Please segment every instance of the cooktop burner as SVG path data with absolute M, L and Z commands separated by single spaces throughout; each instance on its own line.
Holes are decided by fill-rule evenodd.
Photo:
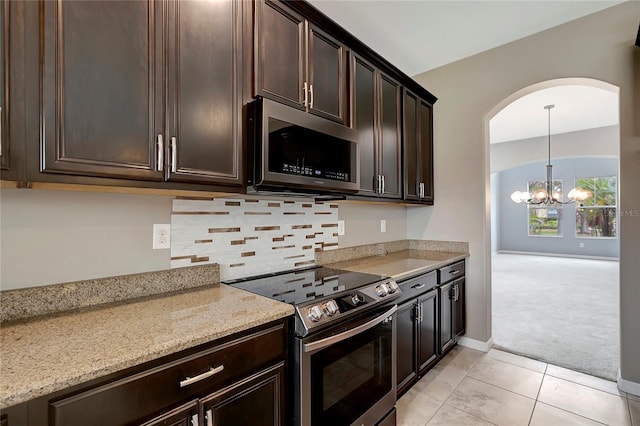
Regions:
M 363 273 L 316 266 L 317 267 L 287 271 L 247 278 L 224 281 L 225 284 L 286 303 L 292 304 L 296 309 L 296 334 L 305 335 L 312 329 L 318 329 L 328 324 L 345 318 L 345 316 L 371 308 L 378 304 L 399 297 L 401 292 L 396 282 L 392 279 L 383 275 Z
M 300 270 L 287 271 L 254 277 L 226 281 L 223 283 L 239 288 L 276 300 L 295 305 L 301 304 L 334 294 L 359 288 L 386 279 L 384 275 L 368 274 L 323 267 L 314 267 Z

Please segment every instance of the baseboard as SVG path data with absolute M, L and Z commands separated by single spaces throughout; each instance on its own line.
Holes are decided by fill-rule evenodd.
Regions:
M 463 336 L 459 338 L 457 343 L 461 346 L 481 351 L 486 352 L 490 350 L 493 345 L 493 340 L 492 336 L 488 341 L 485 342 Z
M 618 374 L 617 387 L 624 392 L 632 394 L 640 397 L 640 383 L 629 381 L 622 378 L 620 374 L 620 370 L 618 370 Z
M 530 255 L 539 256 L 558 257 L 573 258 L 595 260 L 619 261 L 618 257 L 592 256 L 584 255 L 566 254 L 558 253 L 536 252 L 521 251 L 505 250 L 499 250 L 494 253 L 501 254 L 509 254 Z

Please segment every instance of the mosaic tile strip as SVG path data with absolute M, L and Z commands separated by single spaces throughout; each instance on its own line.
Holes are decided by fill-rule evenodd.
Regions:
M 220 264 L 220 279 L 225 280 L 285 270 L 307 267 L 314 264 L 316 252 L 338 249 L 337 223 L 338 219 L 338 205 L 334 203 L 282 200 L 230 199 L 226 198 L 209 200 L 185 199 L 174 199 L 171 220 L 171 268 L 178 268 L 193 265 L 196 260 L 198 264 L 215 263 Z

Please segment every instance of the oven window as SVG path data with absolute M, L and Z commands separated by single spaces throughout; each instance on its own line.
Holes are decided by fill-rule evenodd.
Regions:
M 392 389 L 392 322 L 381 324 L 365 332 L 331 346 L 311 356 L 311 388 L 312 420 L 314 424 L 350 424 L 363 414 Z

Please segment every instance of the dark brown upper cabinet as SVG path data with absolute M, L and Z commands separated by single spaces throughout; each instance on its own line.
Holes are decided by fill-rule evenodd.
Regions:
M 9 166 L 8 159 L 8 145 L 6 139 L 7 125 L 8 123 L 6 119 L 8 102 L 8 86 L 7 82 L 8 78 L 8 61 L 9 57 L 8 50 L 8 30 L 9 32 L 8 21 L 6 19 L 9 1 L 3 1 L 0 5 L 0 169 L 6 170 Z
M 168 156 L 165 166 L 166 180 L 200 183 L 240 184 L 241 128 L 241 56 L 239 50 L 242 38 L 241 9 L 243 2 L 229 0 L 216 2 L 194 1 L 176 1 L 169 3 L 168 90 L 167 122 Z
M 351 63 L 351 107 L 352 127 L 359 130 L 360 173 L 360 195 L 390 198 L 402 198 L 401 173 L 401 87 L 399 83 L 379 70 L 362 58 L 354 54 Z
M 88 176 L 159 181 L 165 180 L 196 183 L 240 184 L 240 102 L 239 93 L 241 2 L 229 1 L 212 2 L 98 1 L 42 1 L 41 74 L 42 99 L 40 103 L 41 171 L 45 172 Z
M 342 43 L 319 28 L 300 14 L 282 2 L 273 0 L 256 1 L 254 63 L 254 96 L 259 95 L 346 125 L 347 101 L 346 97 L 347 83 L 347 47 Z
M 21 182 L 25 180 L 24 170 L 25 152 L 25 129 L 24 122 L 25 98 L 24 46 L 25 28 L 25 2 L 4 1 L 0 3 L 0 144 L 0 179 Z
M 434 199 L 433 184 L 433 144 L 432 121 L 432 105 L 406 89 L 403 96 L 404 138 L 403 142 L 404 160 L 404 199 L 407 200 L 423 202 L 427 204 L 433 204 Z

